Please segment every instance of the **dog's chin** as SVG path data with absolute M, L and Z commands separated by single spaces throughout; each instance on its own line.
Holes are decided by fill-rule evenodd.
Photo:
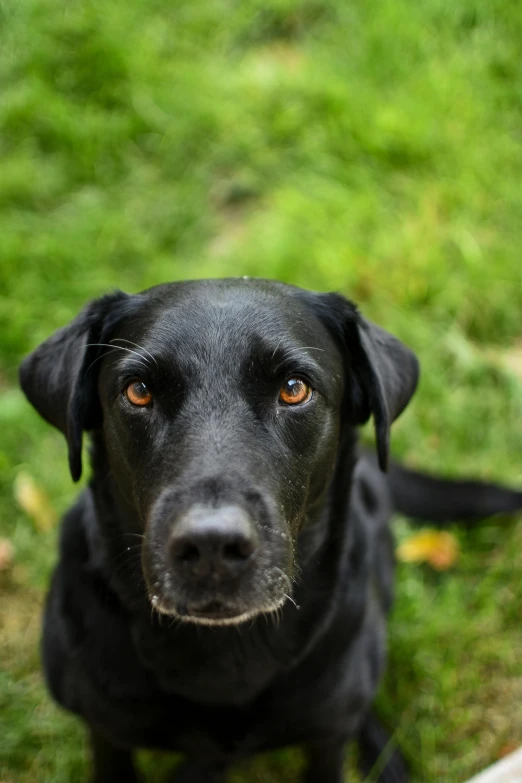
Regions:
M 208 626 L 228 626 L 239 625 L 262 615 L 276 615 L 287 599 L 286 595 L 277 600 L 263 605 L 240 611 L 219 602 L 212 602 L 208 605 L 196 608 L 181 607 L 161 601 L 158 596 L 153 595 L 149 598 L 155 610 L 164 615 L 169 616 L 184 623 Z

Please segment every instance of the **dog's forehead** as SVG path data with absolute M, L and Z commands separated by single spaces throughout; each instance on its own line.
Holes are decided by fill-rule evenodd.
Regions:
M 295 295 L 297 289 L 267 280 L 231 280 L 199 281 L 161 286 L 143 294 L 143 305 L 133 319 L 133 335 L 152 351 L 174 350 L 178 347 L 218 355 L 224 350 L 243 350 L 254 343 L 284 347 L 285 341 L 292 346 L 330 347 L 331 339 L 326 329 L 305 302 Z

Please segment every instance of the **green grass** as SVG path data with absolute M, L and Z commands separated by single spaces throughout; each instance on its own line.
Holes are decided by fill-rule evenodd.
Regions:
M 39 533 L 13 501 L 13 481 L 21 468 L 32 475 L 61 513 L 77 492 L 68 478 L 63 438 L 38 419 L 16 388 L 16 369 L 21 357 L 52 331 L 72 318 L 86 300 L 116 286 L 132 292 L 167 279 L 244 274 L 274 277 L 311 288 L 339 290 L 353 297 L 368 315 L 407 341 L 422 359 L 423 377 L 416 399 L 394 429 L 393 452 L 412 464 L 450 475 L 474 474 L 522 485 L 522 381 L 511 360 L 522 335 L 522 146 L 519 141 L 522 110 L 522 5 L 514 0 L 418 0 L 153 0 L 69 0 L 1 0 L 0 5 L 0 387 L 0 533 L 16 546 L 15 568 L 0 579 L 0 780 L 4 783 L 65 783 L 85 776 L 85 753 L 80 725 L 56 709 L 44 692 L 38 666 L 38 626 L 42 596 L 55 556 L 56 532 Z M 442 575 L 411 565 L 399 568 L 397 602 L 390 628 L 390 667 L 378 701 L 381 713 L 393 726 L 411 761 L 415 781 L 459 783 L 522 740 L 522 585 L 522 520 L 486 523 L 473 533 L 458 532 L 463 555 L 453 571 Z M 233 783 L 296 781 L 299 756 L 287 750 L 237 772 Z

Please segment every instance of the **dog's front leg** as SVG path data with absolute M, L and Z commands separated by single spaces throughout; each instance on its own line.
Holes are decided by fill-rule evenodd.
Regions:
M 340 738 L 335 739 L 319 741 L 309 743 L 305 749 L 307 760 L 307 764 L 304 777 L 304 783 L 343 783 L 343 768 L 344 764 L 345 740 Z
M 365 778 L 370 777 L 380 783 L 408 783 L 409 777 L 405 762 L 399 749 L 395 745 L 393 738 L 372 712 L 366 718 L 358 734 L 357 741 L 359 752 L 359 768 Z
M 114 745 L 100 734 L 91 730 L 91 745 L 93 769 L 92 783 L 138 783 L 138 777 L 133 762 L 131 752 L 120 748 Z

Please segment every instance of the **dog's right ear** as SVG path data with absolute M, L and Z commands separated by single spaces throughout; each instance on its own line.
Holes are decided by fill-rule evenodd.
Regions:
M 19 374 L 21 387 L 28 399 L 41 416 L 64 433 L 68 444 L 70 472 L 75 482 L 80 478 L 82 469 L 81 456 L 83 430 L 97 428 L 101 423 L 101 409 L 97 393 L 97 372 L 88 372 L 90 366 L 105 350 L 100 344 L 108 342 L 110 332 L 129 309 L 129 303 L 136 298 L 118 291 L 90 302 L 71 323 L 57 331 L 22 361 Z
M 378 463 L 383 471 L 387 471 L 391 424 L 405 408 L 414 393 L 419 378 L 419 364 L 413 352 L 399 340 L 378 326 L 366 320 L 353 303 L 336 293 L 324 294 L 300 291 L 297 296 L 306 302 L 327 328 L 340 349 L 345 365 L 346 384 L 344 409 L 347 419 L 356 426 L 364 424 L 372 414 L 375 426 Z

